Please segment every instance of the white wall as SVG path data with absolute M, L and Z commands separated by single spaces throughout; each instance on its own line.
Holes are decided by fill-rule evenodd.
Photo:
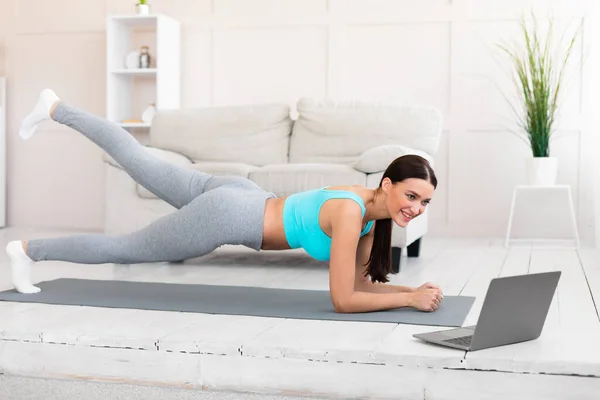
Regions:
M 6 35 L 9 31 L 10 12 L 9 3 L 0 1 L 0 186 L 0 228 L 5 227 L 7 222 L 6 195 L 6 178 L 7 168 L 6 157 L 7 155 L 6 140 L 6 81 L 4 77 L 6 69 L 6 54 L 5 41 Z
M 513 184 L 524 182 L 527 147 L 504 129 L 509 110 L 495 85 L 510 89 L 510 82 L 492 56 L 494 43 L 517 33 L 516 17 L 531 5 L 543 16 L 549 11 L 574 25 L 584 17 L 591 0 L 428 0 L 150 0 L 153 8 L 183 21 L 183 107 L 283 101 L 293 104 L 299 96 L 423 103 L 438 107 L 445 116 L 444 134 L 436 161 L 440 185 L 431 208 L 431 228 L 434 233 L 469 235 L 504 235 Z M 111 0 L 99 1 L 61 0 L 56 2 L 0 0 L 0 10 L 11 10 L 9 32 L 4 34 L 6 49 L 6 70 L 11 88 L 9 100 L 9 184 L 9 224 L 101 229 L 103 217 L 103 174 L 99 150 L 73 132 L 57 125 L 45 124 L 35 141 L 21 142 L 13 136 L 40 88 L 50 86 L 71 102 L 98 114 L 104 114 L 105 15 L 132 12 L 135 1 Z M 587 67 L 575 69 L 563 111 L 558 138 L 552 148 L 560 163 L 559 182 L 572 185 L 581 232 L 585 238 L 593 231 L 592 149 L 589 145 L 595 133 L 583 124 L 581 116 L 588 98 L 583 96 Z M 0 27 L 0 71 L 2 66 L 2 31 Z M 581 41 L 576 51 L 579 58 L 585 45 Z
M 598 91 L 600 84 L 600 76 L 597 72 L 597 66 L 600 65 L 600 40 L 593 41 L 589 40 L 588 44 L 586 60 L 589 66 L 585 77 L 584 96 L 584 125 L 591 138 L 589 142 L 592 149 L 590 153 L 592 159 L 589 164 L 593 166 L 593 185 L 589 188 L 594 190 L 594 210 L 595 216 L 594 220 L 595 230 L 594 228 L 596 250 L 600 255 L 600 157 L 598 157 L 598 149 L 600 149 L 600 136 L 596 131 L 598 126 L 600 126 L 600 114 L 597 107 L 600 103 Z M 600 37 L 600 4 L 594 1 L 589 15 L 590 23 L 586 32 L 589 38 Z

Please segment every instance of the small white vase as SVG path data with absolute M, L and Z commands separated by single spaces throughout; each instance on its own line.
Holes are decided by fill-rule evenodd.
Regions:
M 156 113 L 156 108 L 154 104 L 150 104 L 144 111 L 142 115 L 142 120 L 144 123 L 151 124 L 154 117 Z
M 552 186 L 556 184 L 556 181 L 558 169 L 558 159 L 554 157 L 533 157 L 528 159 L 527 160 L 527 167 L 528 183 L 532 186 Z
M 136 13 L 139 15 L 146 15 L 150 14 L 150 6 L 147 4 L 136 4 Z

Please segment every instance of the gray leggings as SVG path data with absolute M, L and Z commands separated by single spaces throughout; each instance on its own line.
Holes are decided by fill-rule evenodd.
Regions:
M 150 155 L 133 136 L 115 124 L 66 104 L 61 101 L 54 111 L 53 119 L 80 132 L 103 149 L 138 183 L 177 209 L 136 232 L 115 236 L 87 234 L 27 241 L 27 254 L 33 261 L 56 260 L 87 264 L 179 261 L 202 256 L 225 244 L 242 245 L 259 251 L 262 244 L 265 200 L 275 195 L 262 189 L 249 179 L 233 176 L 215 176 L 192 169 L 178 166 Z

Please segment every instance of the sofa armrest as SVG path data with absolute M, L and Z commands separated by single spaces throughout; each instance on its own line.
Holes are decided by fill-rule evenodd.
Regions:
M 374 147 L 362 153 L 354 163 L 353 168 L 364 173 L 372 173 L 383 172 L 393 160 L 401 156 L 409 154 L 419 155 L 427 160 L 433 167 L 433 159 L 430 155 L 423 151 L 400 145 L 384 145 L 382 146 Z
M 166 150 L 154 147 L 147 146 L 143 146 L 144 149 L 152 155 L 160 159 L 179 165 L 189 165 L 193 164 L 192 160 L 180 153 L 169 150 Z M 115 167 L 122 169 L 122 168 L 111 156 L 104 152 L 103 157 L 103 161 Z

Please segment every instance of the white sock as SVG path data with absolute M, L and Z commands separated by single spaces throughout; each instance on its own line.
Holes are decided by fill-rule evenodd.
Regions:
M 37 103 L 33 109 L 22 121 L 19 133 L 22 139 L 28 139 L 32 137 L 35 132 L 37 125 L 45 120 L 51 119 L 50 110 L 52 106 L 59 98 L 51 89 L 44 89 L 39 95 Z
M 10 241 L 6 247 L 6 253 L 10 260 L 12 272 L 13 284 L 16 290 L 21 293 L 31 294 L 40 292 L 40 288 L 32 285 L 30 275 L 31 266 L 34 262 L 25 252 L 21 241 Z

